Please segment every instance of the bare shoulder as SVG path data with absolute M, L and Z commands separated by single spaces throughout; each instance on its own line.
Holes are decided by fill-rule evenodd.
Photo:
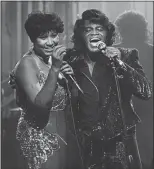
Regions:
M 21 73 L 27 71 L 25 72 L 34 71 L 34 73 L 37 69 L 37 66 L 35 61 L 32 56 L 26 55 L 24 55 L 16 65 L 15 68 L 15 73 L 16 75 L 21 74 Z
M 21 59 L 17 64 L 15 68 L 15 71 L 14 71 L 17 83 L 21 86 L 26 86 L 24 87 L 31 85 L 29 84 L 34 84 L 36 83 L 38 79 L 37 78 L 38 69 L 36 63 L 34 59 L 31 55 L 24 55 Z

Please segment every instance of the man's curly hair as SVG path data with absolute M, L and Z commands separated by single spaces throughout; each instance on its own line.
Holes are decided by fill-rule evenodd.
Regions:
M 26 31 L 32 42 L 34 42 L 38 36 L 39 37 L 42 34 L 52 30 L 57 32 L 58 33 L 62 33 L 64 30 L 64 26 L 63 22 L 59 16 L 55 13 L 44 13 L 40 11 L 35 11 L 37 12 L 33 12 L 28 15 L 28 18 L 25 23 L 25 27 Z
M 119 15 L 115 21 L 115 24 L 117 27 L 121 36 L 124 40 L 131 37 L 131 38 L 144 41 L 147 40 L 148 36 L 148 32 L 147 27 L 148 23 L 143 14 L 137 11 L 133 10 L 129 10 Z
M 115 27 L 114 24 L 111 23 L 106 15 L 100 11 L 95 9 L 90 9 L 88 10 L 87 10 L 82 13 L 82 17 L 81 19 L 77 19 L 74 28 L 73 33 L 72 40 L 74 44 L 74 48 L 77 50 L 83 51 L 85 49 L 84 44 L 83 38 L 82 35 L 83 34 L 85 21 L 90 21 L 91 23 L 98 24 L 102 25 L 106 30 L 107 31 L 107 35 L 106 40 L 105 42 L 107 46 L 108 46 L 112 45 L 115 40 L 115 35 L 116 35 L 115 31 Z

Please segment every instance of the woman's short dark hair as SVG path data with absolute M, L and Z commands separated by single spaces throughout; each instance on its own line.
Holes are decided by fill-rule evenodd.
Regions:
M 38 11 L 34 12 L 33 12 L 28 15 L 28 18 L 25 23 L 25 27 L 26 31 L 32 42 L 34 42 L 38 36 L 39 37 L 42 34 L 52 30 L 56 31 L 58 33 L 62 33 L 64 30 L 64 26 L 63 22 L 59 16 L 55 13 L 45 13 Z
M 147 40 L 147 31 L 148 33 L 147 27 L 148 23 L 143 14 L 137 11 L 132 10 L 128 10 L 119 15 L 115 21 L 115 25 L 116 25 L 122 38 L 124 39 L 131 38 L 136 39 L 140 41 L 141 40 Z
M 107 33 L 106 41 L 105 42 L 107 46 L 112 45 L 115 40 L 115 28 L 114 24 L 111 23 L 106 15 L 100 11 L 95 9 L 90 9 L 88 10 L 87 10 L 82 13 L 82 17 L 81 19 L 77 19 L 75 24 L 73 33 L 72 40 L 74 44 L 74 48 L 76 48 L 78 50 L 83 50 L 84 46 L 84 44 L 82 34 L 84 30 L 84 24 L 86 20 L 90 21 L 92 23 L 99 24 L 103 26 L 106 29 Z

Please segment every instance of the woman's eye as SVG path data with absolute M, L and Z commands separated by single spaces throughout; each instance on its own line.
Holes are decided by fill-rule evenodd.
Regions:
M 47 35 L 40 35 L 39 38 L 44 40 L 45 39 L 47 38 Z
M 41 39 L 45 40 L 47 37 L 41 37 Z
M 50 37 L 54 38 L 59 35 L 57 34 L 59 33 L 54 33 L 50 35 L 52 36 Z

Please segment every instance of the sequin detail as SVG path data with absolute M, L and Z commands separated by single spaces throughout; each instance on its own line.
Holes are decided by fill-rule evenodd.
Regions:
M 106 114 L 106 117 L 102 119 L 104 120 L 102 122 L 98 122 L 98 124 L 96 124 L 96 128 L 98 128 L 98 130 L 102 130 L 103 134 L 102 139 L 104 138 L 109 139 L 113 138 L 119 135 L 123 132 L 123 123 L 122 119 L 121 114 L 117 92 L 116 83 L 112 82 L 108 90 L 108 93 L 106 97 L 102 106 L 102 111 L 101 109 L 102 114 Z M 126 77 L 127 79 L 119 79 L 122 80 L 118 82 L 126 81 L 130 84 L 129 88 L 133 87 L 133 92 L 131 93 L 143 99 L 148 99 L 150 98 L 152 93 L 152 89 L 149 82 L 146 77 L 142 67 L 138 61 L 138 56 L 134 55 L 133 54 L 133 50 L 131 49 L 127 49 L 121 48 L 122 55 L 124 56 L 123 60 L 126 64 L 127 68 Z M 137 123 L 141 121 L 138 115 L 136 113 L 134 117 L 134 118 L 131 122 L 126 123 L 126 128 L 128 129 L 135 125 Z M 131 103 L 132 100 L 130 100 L 130 104 L 132 109 L 133 109 L 133 105 Z M 133 61 L 131 61 L 131 58 L 133 58 Z M 126 121 L 127 122 L 127 119 L 125 119 Z
M 120 164 L 121 167 L 120 168 L 122 167 L 124 169 L 128 169 L 128 162 L 126 154 L 125 146 L 123 142 L 116 142 L 116 154 L 114 155 L 109 153 L 109 154 L 105 152 L 104 153 L 104 157 L 103 155 L 104 161 L 104 163 L 107 158 L 111 161 L 109 162 L 112 163 L 116 165 L 117 164 L 115 163 Z M 101 165 L 104 166 L 104 164 Z
M 125 146 L 123 141 L 118 141 L 116 142 L 115 143 L 115 147 L 114 151 L 109 152 L 107 151 L 103 151 L 99 162 L 98 163 L 94 162 L 95 156 L 94 154 L 93 156 L 93 150 L 89 151 L 89 153 L 87 154 L 91 160 L 90 160 L 88 165 L 87 163 L 87 168 L 90 169 L 95 169 L 100 168 L 105 169 L 109 167 L 109 168 L 113 167 L 113 166 L 117 168 L 118 165 L 119 167 L 119 169 L 130 169 L 128 168 L 129 164 L 128 158 L 129 156 L 127 158 Z M 93 149 L 91 148 L 93 143 L 92 144 L 92 140 L 89 146 L 89 149 Z M 101 144 L 100 147 L 101 149 Z M 103 146 L 103 143 L 102 144 Z
M 52 155 L 54 154 L 52 153 L 60 148 L 57 136 L 53 134 L 48 132 L 44 129 L 39 131 L 31 127 L 24 119 L 24 112 L 22 112 L 21 117 L 20 117 L 17 129 L 16 137 L 20 142 L 21 149 L 23 153 L 23 155 L 27 158 L 28 162 L 29 169 L 38 169 L 40 168 L 42 163 L 46 162 L 48 158 Z
M 128 169 L 128 163 L 126 162 L 128 162 L 126 158 L 126 153 L 125 146 L 123 142 L 117 142 L 116 145 L 116 156 L 117 162 L 120 162 L 122 164 L 123 168 L 124 169 Z
M 121 111 L 120 109 L 118 100 L 117 95 L 113 89 L 114 88 L 110 88 L 109 91 L 107 99 L 108 99 L 108 105 L 107 116 L 105 121 L 104 124 L 103 124 L 106 130 L 107 137 L 105 138 L 110 138 L 114 137 L 118 135 L 122 132 L 123 124 L 121 116 Z
M 57 81 L 56 89 L 53 99 L 51 111 L 53 111 L 64 110 L 64 109 L 66 105 L 67 95 L 65 89 L 64 91 L 64 87 L 60 86 L 58 82 Z M 45 75 L 43 71 L 40 71 L 39 76 L 39 83 L 41 86 L 44 85 L 45 81 L 47 77 L 46 73 Z
M 60 86 L 58 82 L 56 88 L 55 93 L 53 97 L 52 107 L 50 111 L 50 114 L 48 123 L 45 127 L 44 129 L 38 130 L 32 127 L 32 124 L 24 118 L 26 113 L 26 98 L 23 93 L 18 87 L 16 81 L 14 72 L 12 72 L 10 81 L 11 85 L 16 86 L 16 96 L 18 104 L 22 107 L 21 115 L 19 119 L 17 128 L 16 135 L 17 140 L 19 140 L 21 149 L 23 153 L 23 155 L 27 158 L 29 169 L 37 169 L 41 168 L 41 164 L 46 162 L 47 161 L 49 157 L 53 155 L 54 151 L 57 151 L 60 147 L 59 143 L 59 139 L 63 139 L 57 134 L 59 133 L 52 133 L 47 129 L 50 124 L 52 128 L 52 125 L 50 121 L 51 115 L 53 111 L 59 111 L 64 110 L 66 105 L 67 99 L 67 95 L 66 91 L 64 87 Z M 39 83 L 42 87 L 43 86 L 47 77 L 48 76 L 41 71 L 41 69 L 38 75 Z M 23 95 L 19 96 L 18 93 L 23 94 Z
M 138 75 L 134 69 L 132 69 L 131 72 L 130 77 L 130 81 L 131 79 L 134 89 L 135 93 L 133 94 L 135 94 L 139 97 L 147 99 L 151 96 L 152 92 L 151 93 L 152 89 L 151 85 L 149 85 L 150 83 L 151 82 L 147 83 L 147 78 L 141 75 L 139 77 Z
M 136 50 L 133 50 L 129 48 L 128 49 L 122 48 L 120 48 L 120 50 L 123 54 L 125 57 L 124 61 L 128 70 L 129 75 L 128 77 L 130 81 L 131 82 L 134 89 L 134 93 L 133 94 L 143 99 L 149 99 L 151 97 L 152 93 L 152 87 L 151 83 L 147 78 L 145 74 L 141 64 L 140 65 L 138 55 Z M 130 57 L 135 58 L 133 61 L 133 63 L 130 59 L 129 61 L 130 53 L 132 56 Z

